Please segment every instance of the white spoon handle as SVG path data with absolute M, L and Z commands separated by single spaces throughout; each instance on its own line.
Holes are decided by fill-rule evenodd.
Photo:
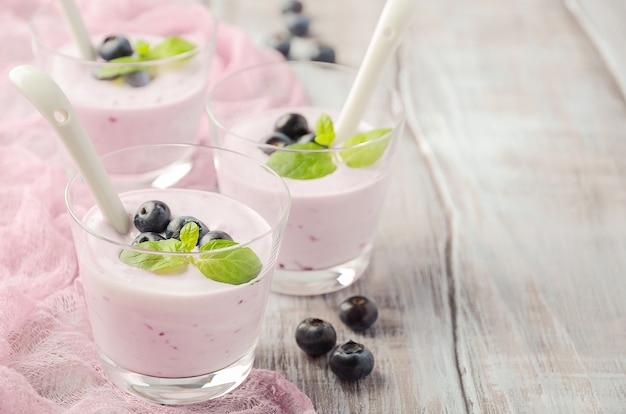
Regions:
M 59 87 L 47 74 L 36 68 L 26 65 L 21 65 L 12 69 L 9 74 L 10 79 L 51 125 L 58 135 L 71 155 L 77 167 L 93 195 L 106 220 L 121 234 L 127 234 L 130 224 L 130 219 L 121 202 L 82 124 L 76 115 L 69 101 Z
M 336 139 L 340 141 L 354 134 L 365 110 L 386 63 L 400 42 L 414 15 L 417 8 L 418 0 L 387 0 L 382 12 L 367 50 L 349 94 L 335 125 Z
M 86 60 L 95 60 L 97 56 L 81 16 L 75 3 L 74 0 L 57 0 L 56 2 L 72 38 L 82 58 Z

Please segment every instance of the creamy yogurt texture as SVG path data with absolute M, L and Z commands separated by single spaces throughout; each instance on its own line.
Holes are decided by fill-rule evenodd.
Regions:
M 278 259 L 278 269 L 299 270 L 323 269 L 342 264 L 356 258 L 365 250 L 371 246 L 376 230 L 376 225 L 384 200 L 389 174 L 375 165 L 367 168 L 351 168 L 339 162 L 337 170 L 331 174 L 321 178 L 309 180 L 298 180 L 285 178 L 292 197 L 291 208 Z M 321 109 L 295 107 L 269 111 L 249 117 L 245 123 L 231 127 L 232 132 L 241 137 L 256 137 L 258 143 L 273 130 L 273 126 L 277 118 L 287 112 L 294 112 L 302 114 L 307 118 L 310 128 L 314 128 L 315 122 L 321 113 L 327 113 L 335 120 L 337 115 Z M 268 157 L 258 147 L 247 140 L 233 136 L 226 136 L 223 141 L 226 147 L 266 161 Z M 222 180 L 236 180 L 236 173 L 225 174 Z M 369 130 L 373 127 L 364 125 L 362 130 Z
M 153 143 L 172 143 L 195 142 L 202 111 L 208 66 L 206 53 L 198 57 L 160 66 L 151 82 L 141 87 L 131 87 L 119 79 L 114 81 L 99 80 L 94 77 L 92 72 L 94 68 L 83 64 L 78 60 L 56 57 L 49 63 L 48 73 L 59 85 L 70 100 L 99 154 L 105 153 L 125 147 Z M 152 36 L 127 35 L 133 45 L 138 38 L 147 41 L 153 46 L 164 39 Z M 65 55 L 77 57 L 78 53 L 74 46 L 70 44 L 59 48 L 59 52 Z M 98 44 L 103 36 L 95 36 L 94 44 Z
M 120 246 L 92 237 L 84 237 L 76 244 L 81 266 L 81 276 L 95 341 L 100 351 L 122 368 L 143 374 L 160 377 L 188 377 L 210 373 L 230 365 L 252 350 L 256 345 L 272 278 L 265 276 L 272 270 L 265 267 L 272 248 L 271 236 L 267 235 L 262 240 L 249 244 L 265 265 L 259 275 L 249 283 L 238 286 L 216 282 L 205 277 L 191 264 L 184 273 L 163 275 L 128 266 L 119 260 Z M 192 190 L 141 190 L 121 194 L 123 203 L 131 216 L 142 202 L 155 199 L 163 201 L 169 205 L 173 216 L 192 215 L 203 221 L 209 228 L 227 231 L 237 242 L 244 243 L 270 231 L 270 226 L 257 212 L 239 202 L 215 193 Z M 106 223 L 97 208 L 92 208 L 82 220 L 97 233 L 116 242 L 130 244 L 138 231 L 122 236 Z

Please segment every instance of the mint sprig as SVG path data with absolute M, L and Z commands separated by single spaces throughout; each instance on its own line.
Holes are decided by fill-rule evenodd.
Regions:
M 282 177 L 300 180 L 307 180 L 321 178 L 334 172 L 337 168 L 337 162 L 342 161 L 350 168 L 363 168 L 374 164 L 384 153 L 389 143 L 389 137 L 368 145 L 357 146 L 362 144 L 377 140 L 392 131 L 390 128 L 375 129 L 367 132 L 354 135 L 345 141 L 341 147 L 346 149 L 339 152 L 340 160 L 336 160 L 331 152 L 319 151 L 331 147 L 336 137 L 332 120 L 327 114 L 321 114 L 316 121 L 315 128 L 315 138 L 313 142 L 307 143 L 298 143 L 285 146 L 286 150 L 276 151 L 271 154 L 266 164 Z M 287 149 L 300 149 L 312 151 L 291 151 Z
M 266 164 L 282 177 L 302 180 L 306 180 L 320 178 L 330 174 L 335 171 L 337 167 L 335 164 L 331 153 L 319 151 L 306 152 L 298 151 L 275 151 L 270 156 Z M 315 142 L 309 143 L 301 143 L 288 145 L 284 148 L 312 150 L 321 150 L 326 148 Z
M 236 285 L 246 283 L 255 278 L 259 273 L 262 267 L 262 264 L 258 257 L 251 249 L 247 247 L 224 251 L 210 252 L 213 250 L 221 249 L 237 245 L 237 243 L 229 240 L 211 240 L 200 248 L 200 252 L 208 252 L 202 255 L 196 264 L 201 273 L 207 277 L 219 282 L 232 284 Z
M 197 48 L 194 44 L 176 36 L 171 36 L 166 38 L 161 42 L 152 47 L 148 42 L 141 40 L 137 41 L 134 48 L 135 54 L 131 56 L 126 56 L 113 59 L 108 62 L 113 63 L 138 63 L 167 58 L 188 52 Z M 145 69 L 145 67 L 135 66 L 106 66 L 98 69 L 97 77 L 101 79 L 109 79 Z
M 334 129 L 334 125 L 332 119 L 326 114 L 321 114 L 318 118 L 316 122 L 314 131 L 315 135 L 314 141 L 319 144 L 326 147 L 330 147 L 336 136 Z
M 347 166 L 354 168 L 361 168 L 369 166 L 375 163 L 382 155 L 386 149 L 389 143 L 389 137 L 380 141 L 365 146 L 346 149 L 340 152 L 341 157 Z M 373 141 L 389 133 L 391 130 L 389 127 L 382 129 L 377 129 L 364 133 L 357 134 L 346 140 L 342 146 L 346 148 Z
M 120 255 L 120 260 L 127 265 L 161 274 L 179 273 L 185 270 L 189 264 L 196 265 L 199 270 L 205 277 L 219 282 L 237 285 L 249 282 L 258 276 L 263 265 L 253 250 L 247 247 L 237 248 L 225 251 L 212 251 L 238 245 L 237 242 L 226 240 L 212 240 L 200 247 L 199 252 L 207 252 L 199 256 L 198 260 L 194 260 L 192 256 L 180 255 L 166 255 L 124 249 Z M 195 222 L 189 222 L 181 229 L 180 240 L 170 239 L 142 242 L 135 246 L 139 248 L 159 252 L 190 252 L 194 250 L 199 236 L 199 227 Z
M 167 270 L 177 269 L 182 272 L 189 262 L 188 258 L 184 256 L 170 255 L 163 255 L 140 252 L 132 250 L 123 250 L 120 255 L 120 260 L 125 264 L 142 269 L 157 272 L 164 272 Z M 178 240 L 174 239 L 167 239 L 158 241 L 148 241 L 137 244 L 136 246 L 143 249 L 165 252 L 179 252 L 184 251 L 185 244 Z
M 181 38 L 175 36 L 171 36 L 166 38 L 160 43 L 148 49 L 147 53 L 144 54 L 146 60 L 155 60 L 167 58 L 188 52 L 195 49 L 195 45 Z

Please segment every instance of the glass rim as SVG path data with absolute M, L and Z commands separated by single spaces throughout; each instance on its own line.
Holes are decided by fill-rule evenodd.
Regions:
M 249 138 L 233 131 L 231 127 L 227 127 L 222 120 L 217 118 L 212 109 L 215 102 L 214 95 L 221 86 L 230 81 L 243 74 L 269 67 L 282 65 L 293 66 L 311 66 L 332 70 L 336 72 L 342 72 L 355 78 L 357 74 L 357 69 L 342 64 L 312 61 L 284 60 L 280 61 L 267 62 L 241 68 L 221 78 L 210 87 L 205 99 L 205 109 L 211 121 L 220 129 L 233 136 L 258 146 L 259 148 L 274 151 L 278 151 L 304 153 L 339 153 L 346 150 L 356 149 L 373 145 L 390 138 L 394 137 L 394 131 L 402 126 L 406 121 L 406 109 L 398 92 L 389 82 L 382 82 L 383 87 L 388 90 L 395 100 L 400 106 L 400 113 L 397 117 L 395 124 L 391 127 L 391 131 L 373 140 L 346 147 L 334 148 L 307 149 L 279 147 Z
M 31 42 L 37 45 L 38 48 L 45 51 L 50 54 L 81 65 L 97 67 L 110 67 L 114 68 L 125 67 L 140 67 L 138 68 L 158 66 L 191 58 L 204 53 L 209 54 L 217 37 L 219 22 L 216 18 L 212 16 L 214 24 L 210 36 L 206 38 L 202 45 L 197 45 L 194 49 L 175 55 L 164 58 L 149 60 L 138 62 L 113 62 L 102 60 L 97 60 L 91 61 L 77 56 L 73 56 L 62 52 L 46 43 L 39 34 L 35 22 L 38 17 L 51 8 L 55 6 L 55 2 L 49 2 L 40 6 L 32 13 L 28 19 L 28 29 L 30 34 Z
M 197 144 L 146 144 L 127 147 L 101 155 L 99 158 L 117 155 L 124 152 L 136 151 L 147 147 L 154 148 L 158 147 L 167 148 L 191 148 L 223 152 L 252 161 L 269 173 L 279 182 L 286 198 L 284 210 L 274 225 L 268 223 L 269 229 L 255 237 L 232 246 L 206 251 L 174 252 L 158 251 L 140 248 L 132 245 L 107 238 L 90 227 L 78 216 L 72 205 L 72 187 L 78 183 L 82 175 L 79 171 L 75 171 L 68 180 L 64 192 L 64 201 L 66 210 L 74 222 L 83 230 L 93 237 L 122 249 L 145 253 L 156 254 L 166 256 L 194 256 L 231 251 L 247 247 L 268 236 L 286 225 L 291 206 L 291 194 L 289 188 L 283 178 L 262 162 L 253 157 L 228 149 L 211 145 Z M 246 204 L 247 207 L 258 213 L 256 209 Z

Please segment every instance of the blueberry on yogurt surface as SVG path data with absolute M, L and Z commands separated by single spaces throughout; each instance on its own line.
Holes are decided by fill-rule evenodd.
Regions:
M 164 202 L 157 200 L 150 200 L 141 204 L 135 213 L 133 220 L 135 227 L 141 232 L 146 232 L 161 233 L 165 231 L 170 221 L 171 215 L 170 208 Z
M 293 143 L 293 141 L 290 137 L 285 134 L 281 132 L 275 131 L 269 135 L 264 141 L 265 144 L 270 145 L 277 148 L 281 148 Z M 275 151 L 275 149 L 266 147 L 267 148 L 263 148 L 263 152 L 269 155 Z
M 303 115 L 296 113 L 287 113 L 278 118 L 276 122 L 274 127 L 274 131 L 279 132 L 288 136 L 292 140 L 296 140 L 303 135 L 307 134 L 310 132 L 307 120 Z
M 120 35 L 112 35 L 106 37 L 98 48 L 97 51 L 99 56 L 106 61 L 110 61 L 114 59 L 122 57 L 131 56 L 134 52 L 129 40 L 125 37 Z
M 139 70 L 130 72 L 123 75 L 123 79 L 125 83 L 132 87 L 142 87 L 146 85 L 151 82 L 151 77 L 150 73 L 146 70 Z
M 142 243 L 148 241 L 155 241 L 164 240 L 165 238 L 161 235 L 159 233 L 151 232 L 143 232 L 139 234 L 138 234 L 133 241 L 133 245 Z
M 201 246 L 207 243 L 212 240 L 224 240 L 233 241 L 233 238 L 227 233 L 223 231 L 217 230 L 210 230 L 212 231 L 208 231 L 205 235 L 201 237 L 199 242 L 198 245 Z
M 209 229 L 203 222 L 196 218 L 191 216 L 180 216 L 171 220 L 167 226 L 165 230 L 165 237 L 169 239 L 171 238 L 180 239 L 180 233 L 185 224 L 192 222 L 196 223 L 199 228 L 199 233 L 198 242 L 200 242 L 203 238 L 209 231 Z

